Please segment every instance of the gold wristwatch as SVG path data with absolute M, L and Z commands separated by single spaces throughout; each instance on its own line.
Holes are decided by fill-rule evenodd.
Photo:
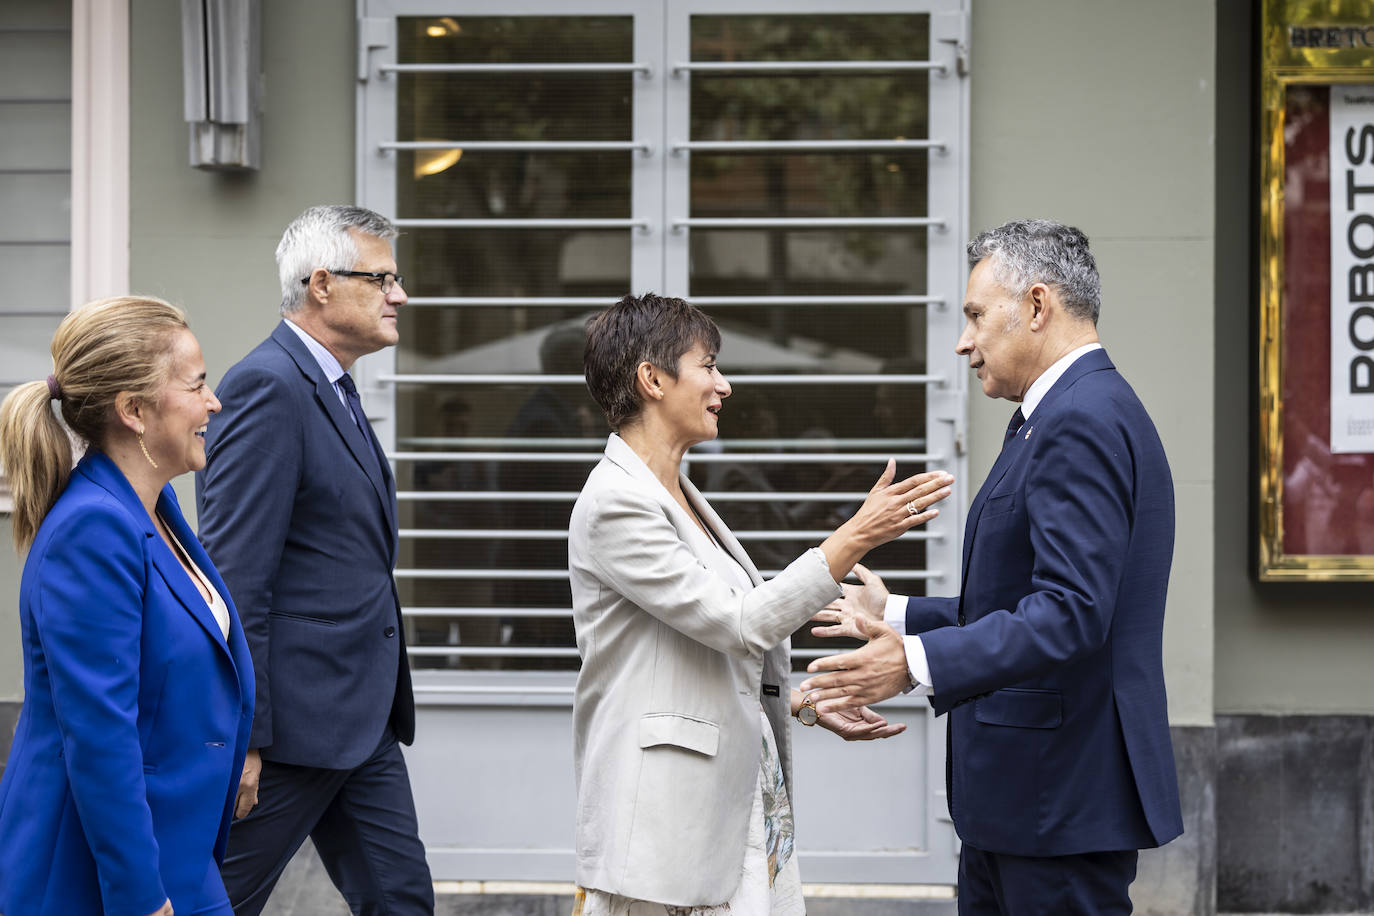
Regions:
M 814 700 L 807 695 L 804 699 L 795 716 L 802 724 L 809 727 L 816 725 L 819 715 Z

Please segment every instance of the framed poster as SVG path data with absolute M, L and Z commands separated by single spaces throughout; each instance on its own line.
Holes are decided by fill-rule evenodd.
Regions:
M 1366 2 L 1267 0 L 1262 28 L 1260 259 L 1260 509 L 1259 576 L 1265 580 L 1374 580 L 1374 8 Z

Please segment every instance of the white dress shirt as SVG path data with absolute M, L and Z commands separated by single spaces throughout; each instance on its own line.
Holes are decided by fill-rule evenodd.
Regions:
M 338 381 L 346 372 L 333 354 L 322 344 L 288 318 L 283 318 L 284 322 L 301 340 L 310 352 L 333 388 L 345 410 L 352 416 L 345 393 Z
M 908 692 L 923 696 L 932 695 L 933 688 L 928 662 L 920 636 L 905 633 L 908 596 L 889 594 L 884 611 L 885 622 L 904 635 L 904 645 L 908 663 L 908 672 L 912 685 Z M 1024 396 L 1020 408 L 1025 421 L 1029 420 L 1033 412 L 1048 392 L 1074 362 L 1087 353 L 1102 348 L 1101 343 L 1095 342 L 1077 348 L 1059 359 L 1031 383 Z

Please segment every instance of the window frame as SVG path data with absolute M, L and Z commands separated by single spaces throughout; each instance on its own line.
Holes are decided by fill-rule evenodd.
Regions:
M 932 75 L 929 122 L 931 135 L 945 141 L 946 150 L 928 155 L 928 213 L 941 215 L 945 225 L 927 231 L 927 290 L 937 301 L 927 306 L 926 343 L 927 387 L 927 449 L 932 465 L 950 469 L 956 474 L 955 492 L 931 527 L 926 569 L 941 573 L 928 584 L 928 594 L 958 594 L 966 473 L 967 375 L 952 349 L 962 323 L 960 304 L 964 280 L 963 246 L 968 226 L 968 154 L 967 4 L 958 0 L 932 0 L 918 5 L 906 0 L 864 0 L 863 13 L 929 13 L 931 18 L 929 59 L 943 65 L 947 78 L 941 83 Z M 577 6 L 577 16 L 625 15 L 633 18 L 634 81 L 631 192 L 630 234 L 631 288 L 691 297 L 688 282 L 689 229 L 673 229 L 672 221 L 690 213 L 690 154 L 674 153 L 672 147 L 687 138 L 691 79 L 672 65 L 689 59 L 691 15 L 798 13 L 795 0 L 664 0 L 660 6 L 635 0 L 594 0 Z M 442 0 L 360 0 L 357 200 L 389 216 L 396 215 L 395 158 L 387 146 L 395 140 L 397 17 L 452 15 L 456 4 Z M 392 347 L 360 359 L 354 369 L 366 411 L 387 454 L 396 456 L 396 351 Z M 562 0 L 517 0 L 488 4 L 479 1 L 465 5 L 503 16 L 563 16 L 571 14 Z M 854 12 L 840 3 L 809 4 L 805 13 Z M 477 672 L 518 683 L 529 671 Z M 796 376 L 796 382 L 830 382 L 826 376 Z M 545 376 L 540 381 L 567 384 L 577 379 Z M 599 299 L 585 303 L 590 308 L 609 304 Z M 411 649 L 413 655 L 442 654 Z M 401 229 L 414 222 L 400 217 Z M 401 579 L 414 572 L 401 568 Z M 403 502 L 416 495 L 402 492 Z

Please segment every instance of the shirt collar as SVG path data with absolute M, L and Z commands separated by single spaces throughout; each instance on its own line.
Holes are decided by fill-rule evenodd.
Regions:
M 1091 351 L 1104 348 L 1098 341 L 1080 347 L 1070 352 L 1055 362 L 1030 385 L 1020 405 L 1023 417 L 1028 419 L 1047 393 L 1075 361 Z
M 337 384 L 339 378 L 346 373 L 340 363 L 330 351 L 308 333 L 289 319 L 285 317 L 284 322 L 301 340 L 313 356 L 328 381 L 332 384 Z

